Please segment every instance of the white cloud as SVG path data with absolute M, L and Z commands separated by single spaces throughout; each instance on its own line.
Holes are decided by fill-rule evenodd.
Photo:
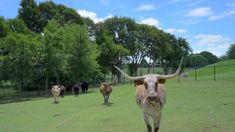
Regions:
M 224 43 L 229 41 L 229 38 L 219 35 L 213 35 L 207 34 L 209 35 L 200 34 L 193 37 L 198 40 L 198 43 L 196 44 L 206 46 L 211 46 L 209 45 L 214 46 L 215 44 L 219 44 Z
M 196 8 L 189 11 L 186 16 L 193 17 L 202 17 L 209 16 L 213 14 L 213 12 L 212 12 L 210 7 L 199 7 L 201 8 Z
M 146 19 L 142 19 L 140 23 L 152 26 L 159 27 L 157 28 L 161 29 L 160 26 L 160 22 L 156 19 L 152 18 L 148 18 Z
M 165 30 L 167 31 L 166 32 L 174 34 L 175 33 L 185 33 L 187 31 L 184 29 L 179 29 L 169 28 Z
M 110 18 L 114 16 L 112 14 L 108 14 L 106 17 L 102 18 L 98 18 L 96 14 L 97 13 L 91 12 L 93 11 L 81 10 L 80 9 L 76 11 L 81 15 L 81 16 L 90 18 L 91 19 L 96 23 L 101 22 L 109 18 Z
M 152 4 L 146 4 L 142 5 L 132 10 L 137 11 L 150 11 L 155 9 L 155 6 Z
M 196 41 L 196 45 L 201 49 L 203 49 L 199 51 L 205 50 L 211 52 L 216 55 L 219 56 L 224 55 L 222 54 L 226 54 L 225 53 L 232 42 L 231 42 L 230 38 L 220 35 L 203 34 L 199 34 L 199 35 L 194 36 L 194 38 Z
M 206 0 L 189 0 L 188 3 L 190 4 L 186 5 L 186 7 L 190 7 L 195 6 L 204 2 Z
M 229 10 L 231 11 L 226 11 L 218 15 L 213 15 L 209 17 L 209 20 L 214 21 L 219 20 L 219 19 L 233 15 L 235 15 L 235 10 Z

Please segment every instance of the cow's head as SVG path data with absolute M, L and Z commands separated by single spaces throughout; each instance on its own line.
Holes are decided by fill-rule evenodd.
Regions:
M 112 83 L 101 82 L 101 87 L 103 87 L 107 89 L 108 88 L 112 88 Z
M 152 100 L 156 100 L 158 92 L 158 85 L 160 84 L 164 84 L 167 79 L 171 79 L 177 76 L 180 72 L 183 58 L 182 58 L 179 66 L 177 70 L 174 74 L 168 75 L 149 74 L 141 76 L 135 77 L 131 77 L 124 72 L 122 70 L 115 66 L 113 66 L 123 74 L 121 75 L 123 75 L 129 80 L 134 81 L 135 85 L 144 85 L 147 96 L 147 99 Z

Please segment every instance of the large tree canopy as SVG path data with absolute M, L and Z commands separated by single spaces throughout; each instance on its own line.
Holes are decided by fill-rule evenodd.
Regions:
M 201 53 L 200 51 L 200 55 L 201 55 L 207 59 L 209 64 L 211 64 L 216 63 L 218 58 L 216 58 L 218 57 L 214 55 L 210 52 L 206 51 L 202 51 Z
M 166 74 L 177 67 L 182 56 L 189 56 L 191 50 L 187 41 L 183 38 L 178 38 L 171 34 L 164 32 L 156 27 L 137 23 L 134 19 L 127 17 L 113 17 L 99 23 L 94 23 L 91 19 L 82 17 L 73 9 L 60 4 L 57 4 L 52 1 L 46 1 L 38 4 L 33 0 L 22 0 L 20 6 L 17 17 L 13 19 L 5 19 L 0 16 L 0 79 L 3 80 L 14 82 L 22 89 L 30 90 L 42 87 L 47 91 L 51 84 L 61 84 L 68 85 L 72 83 L 93 79 L 96 77 L 100 77 L 104 78 L 111 73 L 112 77 L 117 76 L 118 81 L 121 81 L 121 74 L 115 70 L 113 66 L 115 65 L 121 68 L 127 67 L 131 76 L 136 76 L 138 68 L 141 64 L 146 66 L 148 65 L 146 60 L 160 64 L 163 68 Z M 205 59 L 206 57 L 200 56 L 193 57 L 195 61 L 193 65 Z

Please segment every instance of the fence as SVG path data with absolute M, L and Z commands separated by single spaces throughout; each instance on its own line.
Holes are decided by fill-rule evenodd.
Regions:
M 215 81 L 220 80 L 235 80 L 235 64 L 231 64 L 233 65 L 221 65 L 211 66 L 207 66 L 202 68 L 200 67 L 196 67 L 188 69 L 185 71 L 195 80 L 193 81 L 207 80 L 211 80 Z
M 187 74 L 183 77 L 183 76 L 180 77 L 179 82 L 186 80 L 197 81 L 205 80 L 209 81 L 214 80 L 212 81 L 223 80 L 230 80 L 235 81 L 235 64 L 231 65 L 227 65 L 207 66 L 202 68 L 200 67 L 188 67 L 184 68 L 184 73 Z M 4 103 L 14 101 L 30 100 L 35 98 L 42 97 L 46 97 L 50 96 L 50 90 L 46 91 L 48 92 L 47 94 L 43 86 L 41 86 L 35 91 L 25 91 L 19 92 L 15 86 L 10 83 L 6 83 L 3 85 L 0 81 L 0 103 Z M 106 78 L 106 82 L 111 82 L 115 85 L 121 85 L 126 83 L 130 83 L 131 82 L 125 79 L 126 78 L 121 78 L 121 82 L 117 83 L 117 78 Z M 90 82 L 90 86 L 89 88 L 93 89 L 98 88 L 100 82 L 96 80 L 99 80 L 97 79 L 92 79 L 94 80 Z M 165 74 L 164 73 L 161 67 L 156 67 L 149 72 L 152 73 L 161 74 Z M 149 70 L 146 68 L 139 68 L 138 71 L 138 75 L 141 75 L 148 74 Z M 180 79 L 182 78 L 186 78 L 187 79 Z M 227 74 L 222 74 L 225 73 Z

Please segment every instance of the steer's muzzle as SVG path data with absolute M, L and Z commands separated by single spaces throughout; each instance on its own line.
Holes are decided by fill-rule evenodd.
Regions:
M 148 96 L 148 98 L 151 102 L 152 101 L 157 99 L 157 96 Z

